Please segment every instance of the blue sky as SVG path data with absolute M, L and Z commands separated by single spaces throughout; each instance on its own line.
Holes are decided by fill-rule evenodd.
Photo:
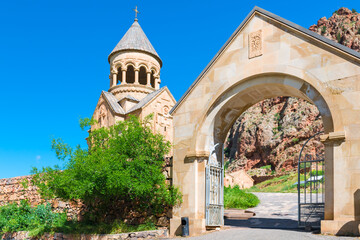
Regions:
M 138 4 L 140 24 L 163 61 L 163 67 L 161 72 L 162 86 L 167 85 L 177 101 L 255 5 L 307 28 L 323 16 L 331 17 L 332 12 L 343 6 L 360 10 L 360 1 L 306 1 L 252 1 L 227 0 L 217 1 L 212 0 L 200 1 L 150 1 L 122 0 L 110 1 L 86 0 L 82 1 L 74 0 L 53 1 L 45 0 L 12 0 L 0 2 L 0 99 L 1 103 L 0 124 L 0 178 L 12 177 L 29 174 L 32 166 L 41 167 L 59 163 L 50 148 L 51 137 L 61 137 L 72 145 L 85 144 L 86 133 L 80 130 L 78 122 L 80 117 L 91 117 L 101 91 L 109 89 L 109 65 L 107 61 L 108 55 L 133 22 L 134 16 L 133 8 Z

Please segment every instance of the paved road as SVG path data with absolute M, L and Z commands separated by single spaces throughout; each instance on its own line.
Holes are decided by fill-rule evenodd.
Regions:
M 261 202 L 257 207 L 248 210 L 255 212 L 256 216 L 247 220 L 226 219 L 225 224 L 229 229 L 214 232 L 200 236 L 188 238 L 186 239 L 197 240 L 249 240 L 286 240 L 291 239 L 298 240 L 339 240 L 360 239 L 360 238 L 343 237 L 325 236 L 304 231 L 298 228 L 297 221 L 297 194 L 289 193 L 255 193 L 259 198 Z
M 233 227 L 262 228 L 261 229 L 267 228 L 268 229 L 298 229 L 298 221 L 297 194 L 291 193 L 253 193 L 257 195 L 260 200 L 260 203 L 257 207 L 248 209 L 256 214 L 256 216 L 250 219 L 246 220 L 225 220 L 225 225 Z

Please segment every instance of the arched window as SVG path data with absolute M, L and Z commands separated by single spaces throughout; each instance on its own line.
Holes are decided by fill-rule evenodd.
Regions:
M 117 83 L 116 84 L 118 85 L 122 83 L 123 83 L 122 74 L 122 70 L 120 66 L 117 70 L 118 70 L 117 77 Z
M 150 84 L 151 82 L 151 87 L 155 88 L 155 77 L 154 76 L 155 72 L 153 69 L 151 72 Z
M 131 65 L 130 64 L 127 68 L 126 77 L 126 83 L 134 83 L 135 81 L 135 74 L 134 67 Z
M 139 77 L 139 84 L 143 85 L 147 85 L 147 77 L 146 68 L 142 66 L 141 68 L 140 66 Z

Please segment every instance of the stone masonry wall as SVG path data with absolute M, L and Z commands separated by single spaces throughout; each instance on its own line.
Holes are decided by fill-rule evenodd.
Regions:
M 154 230 L 138 232 L 134 232 L 117 234 L 85 234 L 75 235 L 58 233 L 52 234 L 46 234 L 39 239 L 46 240 L 103 240 L 136 240 L 151 239 L 168 238 L 168 229 L 160 229 L 158 230 Z M 29 236 L 29 232 L 23 232 L 10 233 L 4 234 L 0 239 L 5 240 L 35 240 L 39 238 Z
M 4 179 L 0 179 L 0 206 L 15 202 L 18 203 L 22 200 L 28 200 L 32 207 L 46 202 L 39 194 L 37 191 L 37 187 L 31 184 L 32 175 L 29 176 L 24 176 Z M 56 198 L 54 199 L 47 200 L 52 206 L 53 210 L 56 212 L 67 212 L 68 219 L 74 219 L 81 220 L 84 213 L 84 205 L 79 201 L 75 202 L 65 202 L 60 199 Z M 153 216 L 157 226 L 160 227 L 165 227 L 169 226 L 169 222 L 172 215 L 172 209 L 165 209 L 163 213 Z M 126 217 L 125 221 L 131 224 L 135 224 L 141 222 L 146 218 L 140 214 L 135 214 Z M 166 159 L 166 164 L 164 168 L 164 172 L 167 176 L 168 181 L 172 182 L 168 175 L 170 171 L 169 169 L 170 163 L 170 158 Z M 125 209 L 127 207 L 124 205 Z
M 4 179 L 0 179 L 0 206 L 15 202 L 18 203 L 22 200 L 28 200 L 31 205 L 35 206 L 42 203 L 45 203 L 45 200 L 41 198 L 37 191 L 37 187 L 31 184 L 31 180 L 32 176 L 23 176 L 17 177 Z M 69 218 L 71 218 L 79 216 L 82 204 L 78 202 L 65 202 L 58 199 L 52 199 L 48 201 L 52 206 L 54 211 L 58 212 L 62 212 L 66 211 Z

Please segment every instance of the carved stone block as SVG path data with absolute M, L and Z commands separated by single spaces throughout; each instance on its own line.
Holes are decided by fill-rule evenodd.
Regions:
M 262 31 L 260 30 L 257 31 L 249 34 L 249 59 L 262 55 Z

